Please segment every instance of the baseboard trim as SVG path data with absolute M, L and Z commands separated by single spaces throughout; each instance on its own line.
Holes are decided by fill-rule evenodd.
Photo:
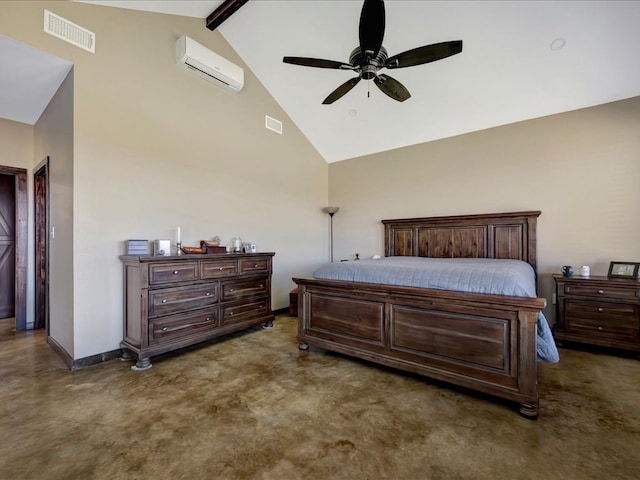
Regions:
M 120 358 L 122 354 L 122 350 L 118 349 L 86 357 L 80 359 L 76 359 L 72 361 L 71 370 L 73 371 L 90 366 Z
M 56 353 L 60 357 L 70 370 L 75 371 L 79 369 L 105 362 L 121 357 L 122 351 L 119 349 L 78 359 L 73 359 L 69 354 L 56 340 L 49 336 L 47 338 L 47 342 Z
M 47 342 L 54 351 L 63 361 L 69 369 L 73 369 L 72 367 L 73 363 L 73 359 L 65 349 L 54 339 L 50 336 L 47 336 Z
M 274 310 L 272 312 L 273 315 L 278 315 L 286 313 L 288 313 L 289 309 L 288 307 L 285 307 L 280 309 Z

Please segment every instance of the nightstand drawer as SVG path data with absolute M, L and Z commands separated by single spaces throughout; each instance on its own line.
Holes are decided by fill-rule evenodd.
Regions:
M 632 300 L 636 300 L 640 298 L 639 293 L 640 289 L 629 289 L 581 284 L 564 284 L 564 294 L 567 296 L 586 296 L 591 297 L 614 298 Z
M 637 342 L 640 338 L 640 331 L 638 327 L 638 322 L 627 321 L 623 322 L 598 321 L 598 319 L 582 317 L 568 317 L 566 319 L 567 332 L 571 334 L 588 336 L 586 337 L 599 338 L 607 337 L 613 340 L 619 340 L 625 342 Z
M 628 322 L 638 324 L 638 312 L 640 307 L 636 305 L 593 301 L 585 301 L 570 299 L 565 299 L 565 315 L 568 317 L 591 318 L 600 321 L 623 322 Z

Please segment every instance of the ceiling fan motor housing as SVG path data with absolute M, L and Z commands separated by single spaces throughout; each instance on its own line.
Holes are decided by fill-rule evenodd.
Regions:
M 360 77 L 365 80 L 370 80 L 376 77 L 378 72 L 384 65 L 388 56 L 386 49 L 384 47 L 380 47 L 378 54 L 375 58 L 370 58 L 370 56 L 362 54 L 360 47 L 356 47 L 351 53 L 349 59 L 349 63 L 360 71 Z

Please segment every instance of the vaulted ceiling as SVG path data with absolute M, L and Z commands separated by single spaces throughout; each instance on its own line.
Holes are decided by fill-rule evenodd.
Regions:
M 290 0 L 286 1 L 250 0 L 217 29 L 325 159 L 333 162 L 525 120 L 633 97 L 640 95 L 640 64 L 637 60 L 640 43 L 640 1 L 442 1 L 390 0 L 386 2 L 386 29 L 383 44 L 390 56 L 423 45 L 452 40 L 464 40 L 463 53 L 433 63 L 381 72 L 390 74 L 411 92 L 411 98 L 401 103 L 388 98 L 370 81 L 362 81 L 343 97 L 331 105 L 322 105 L 323 99 L 337 87 L 355 75 L 350 71 L 313 68 L 282 63 L 283 56 L 313 57 L 348 63 L 350 53 L 358 44 L 358 26 L 362 4 L 361 0 Z M 91 3 L 197 17 L 205 19 L 222 1 L 111 1 Z

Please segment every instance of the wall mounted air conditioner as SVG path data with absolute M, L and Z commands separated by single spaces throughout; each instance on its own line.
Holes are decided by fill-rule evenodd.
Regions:
M 244 82 L 244 72 L 242 68 L 232 63 L 206 47 L 186 36 L 181 36 L 176 43 L 176 61 L 178 65 L 194 73 L 200 77 L 223 88 L 237 93 L 242 89 Z

